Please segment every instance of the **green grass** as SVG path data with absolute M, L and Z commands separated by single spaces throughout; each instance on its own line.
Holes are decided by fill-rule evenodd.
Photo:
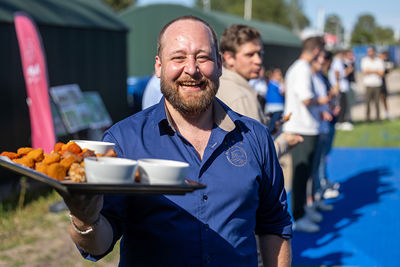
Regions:
M 334 143 L 334 147 L 400 147 L 400 120 L 393 120 L 389 121 L 383 121 L 379 123 L 375 122 L 368 123 L 364 122 L 355 122 L 353 131 L 345 131 L 337 130 L 336 133 Z
M 57 261 L 60 266 L 103 266 L 112 263 L 117 264 L 119 257 L 119 244 L 116 244 L 115 249 L 97 264 L 83 259 L 78 253 L 71 240 L 67 238 L 68 244 L 60 245 L 57 241 L 61 234 L 68 235 L 69 224 L 68 211 L 57 213 L 49 213 L 49 206 L 61 200 L 61 197 L 53 190 L 46 190 L 27 190 L 23 197 L 18 191 L 13 197 L 0 203 L 0 266 L 19 266 L 24 265 L 33 260 L 30 266 L 45 266 L 47 263 Z M 68 246 L 73 248 L 73 253 L 65 253 Z M 19 251 L 25 256 L 22 257 L 14 251 Z M 68 255 L 60 259 L 56 257 L 61 255 Z

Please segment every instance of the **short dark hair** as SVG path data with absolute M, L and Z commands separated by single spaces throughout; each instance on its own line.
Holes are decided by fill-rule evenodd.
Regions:
M 321 48 L 321 50 L 324 46 L 325 45 L 323 37 L 319 36 L 312 36 L 314 37 L 310 37 L 304 40 L 302 44 L 302 51 L 305 52 L 311 52 L 315 49 L 317 48 Z
M 178 21 L 184 20 L 188 20 L 197 21 L 204 24 L 210 31 L 212 35 L 212 39 L 214 44 L 215 51 L 217 54 L 219 53 L 218 40 L 217 36 L 214 30 L 211 25 L 202 19 L 195 16 L 189 15 L 185 15 L 187 16 L 182 16 L 175 19 L 167 23 L 161 30 L 158 36 L 157 45 L 157 55 L 160 56 L 162 48 L 162 39 L 165 32 L 169 26 Z
M 261 40 L 261 34 L 256 28 L 245 25 L 239 24 L 234 24 L 227 28 L 226 28 L 221 37 L 220 42 L 220 53 L 230 52 L 235 54 L 240 46 L 246 43 L 259 39 Z

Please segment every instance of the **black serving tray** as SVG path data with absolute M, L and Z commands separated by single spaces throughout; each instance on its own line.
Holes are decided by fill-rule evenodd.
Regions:
M 0 156 L 0 166 L 19 174 L 33 179 L 47 184 L 62 192 L 69 193 L 98 194 L 154 194 L 177 195 L 183 195 L 205 187 L 207 186 L 187 179 L 185 184 L 175 185 L 152 185 L 136 183 L 128 184 L 99 184 L 77 183 L 70 180 L 60 181 L 54 179 L 44 174 L 22 165 L 13 162 L 7 158 Z

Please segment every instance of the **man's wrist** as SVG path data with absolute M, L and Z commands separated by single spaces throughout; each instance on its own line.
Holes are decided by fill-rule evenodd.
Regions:
M 93 232 L 99 223 L 101 219 L 101 215 L 99 213 L 97 219 L 90 223 L 86 223 L 82 221 L 73 215 L 71 214 L 69 214 L 70 220 L 70 222 L 74 230 L 78 233 L 82 235 L 85 235 L 90 233 Z

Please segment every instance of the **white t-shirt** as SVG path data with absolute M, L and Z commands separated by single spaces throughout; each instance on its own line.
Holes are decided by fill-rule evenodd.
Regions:
M 330 82 L 332 86 L 335 86 L 337 82 L 336 77 L 336 72 L 339 72 L 339 90 L 344 93 L 349 91 L 349 82 L 347 78 L 346 80 L 346 72 L 343 60 L 337 57 L 335 57 L 332 62 L 331 66 L 328 73 L 328 77 Z
M 283 132 L 296 133 L 303 135 L 318 135 L 319 122 L 318 118 L 319 116 L 318 107 L 314 106 L 308 107 L 302 103 L 305 100 L 311 99 L 315 97 L 315 92 L 313 91 L 311 79 L 311 68 L 309 63 L 301 59 L 297 59 L 291 66 L 287 72 L 285 79 L 286 86 L 285 101 L 285 115 L 292 113 L 291 118 L 283 126 Z
M 384 72 L 385 68 L 384 63 L 380 58 L 376 57 L 372 59 L 368 56 L 362 59 L 361 64 L 361 68 L 362 72 L 363 72 L 367 70 L 372 71 L 379 71 Z M 380 87 L 382 84 L 382 77 L 375 73 L 371 73 L 373 74 L 364 74 L 363 81 L 364 85 L 368 87 Z
M 312 80 L 316 96 L 317 97 L 326 97 L 327 95 L 327 90 L 325 82 L 324 82 L 318 74 L 313 74 L 312 76 Z M 319 133 L 325 133 L 325 134 L 329 132 L 329 122 L 327 121 L 322 120 L 321 116 L 319 116 L 320 124 L 319 129 Z M 319 112 L 326 111 L 328 111 L 328 104 L 323 105 L 319 106 Z

